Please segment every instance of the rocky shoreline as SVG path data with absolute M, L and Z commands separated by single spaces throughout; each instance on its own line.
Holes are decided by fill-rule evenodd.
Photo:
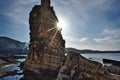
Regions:
M 25 73 L 23 78 L 21 79 L 24 80 L 34 80 L 35 75 L 36 77 L 36 79 L 39 80 L 49 80 L 47 79 L 52 80 L 120 80 L 120 75 L 119 73 L 120 69 L 119 69 L 120 67 L 112 66 L 103 66 L 101 63 L 89 60 L 90 59 L 87 59 L 79 54 L 80 53 L 70 52 L 69 51 L 65 54 L 67 54 L 66 57 L 66 59 L 64 63 L 59 70 L 60 71 L 53 71 L 41 69 L 34 69 L 36 70 L 32 72 L 28 71 L 24 71 L 24 73 Z M 40 72 L 44 72 L 44 74 L 42 73 Z
M 16 72 L 13 66 L 15 66 L 15 67 L 19 65 L 21 63 L 15 59 L 23 58 L 21 56 L 17 56 L 17 57 L 10 55 L 0 55 L 0 78 L 14 73 Z
M 107 68 L 105 65 L 105 67 L 100 63 L 93 61 L 89 60 L 78 54 L 74 52 L 68 52 L 67 55 L 65 65 L 61 67 L 61 68 L 58 75 L 56 80 L 120 80 L 119 69 L 115 67 L 111 67 L 107 66 Z M 118 73 L 115 73 L 116 69 Z
M 24 71 L 24 77 L 20 79 L 23 80 L 29 80 L 27 79 L 31 80 L 34 79 L 35 75 L 36 77 L 36 79 L 41 80 L 41 79 L 44 80 L 49 80 L 47 79 L 52 80 L 119 80 L 120 78 L 120 67 L 115 66 L 111 65 L 112 66 L 106 66 L 106 65 L 104 66 L 100 63 L 93 61 L 90 60 L 85 58 L 82 56 L 74 52 L 67 52 L 67 54 L 65 62 L 61 68 L 58 70 L 60 71 L 51 71 L 54 72 L 54 74 L 49 73 L 52 72 L 48 70 L 47 70 L 42 71 L 42 70 L 44 69 L 37 69 L 37 71 L 32 72 L 26 71 Z M 2 59 L 7 56 L 2 57 L 4 56 L 0 57 L 0 78 L 10 75 L 20 75 L 22 74 L 23 76 L 23 73 L 18 73 L 16 70 L 12 71 L 4 71 L 6 67 L 4 66 L 8 66 L 20 63 L 14 59 L 16 58 L 11 57 L 13 58 L 8 58 Z M 36 72 L 40 72 L 43 71 L 41 72 L 43 72 L 45 73 L 41 75 L 41 73 L 38 73 Z M 18 66 L 17 64 L 16 66 Z M 22 64 L 21 66 L 23 66 Z M 40 70 L 41 70 L 41 71 L 38 71 Z

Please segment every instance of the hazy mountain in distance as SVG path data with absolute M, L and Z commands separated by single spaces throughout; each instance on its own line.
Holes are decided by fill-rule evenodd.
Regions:
M 29 46 L 29 44 L 25 42 L 21 42 L 10 38 L 8 37 L 0 37 L 0 50 L 28 50 Z
M 84 49 L 86 50 L 81 50 L 73 48 L 66 48 L 66 50 L 78 53 L 80 54 L 81 53 L 120 53 L 120 51 L 104 51 L 94 50 Z
M 17 40 L 15 40 L 11 38 L 3 36 L 0 36 L 0 51 L 10 51 L 14 50 L 19 51 L 17 50 L 22 51 L 20 50 L 28 51 L 29 49 L 29 44 L 25 42 L 21 42 Z M 73 48 L 66 48 L 66 50 L 75 52 L 80 54 L 81 53 L 120 53 L 120 51 L 104 51 L 94 50 L 84 49 L 86 50 L 81 50 Z

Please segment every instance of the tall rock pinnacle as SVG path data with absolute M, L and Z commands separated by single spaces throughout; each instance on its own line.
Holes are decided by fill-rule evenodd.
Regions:
M 48 7 L 50 7 L 50 0 L 41 0 L 41 6 Z
M 57 27 L 56 25 L 58 21 L 58 19 L 54 12 L 53 7 L 50 6 L 50 0 L 41 0 L 41 6 L 39 5 L 34 6 L 31 12 L 30 13 L 29 23 L 30 27 L 30 40 L 29 53 L 27 58 L 25 62 L 24 69 L 24 70 L 35 71 L 35 70 L 38 71 L 37 69 L 41 69 L 54 70 L 58 70 L 61 66 L 64 59 L 65 49 L 65 42 L 62 37 L 61 32 L 55 27 Z M 41 71 L 40 73 L 42 73 Z

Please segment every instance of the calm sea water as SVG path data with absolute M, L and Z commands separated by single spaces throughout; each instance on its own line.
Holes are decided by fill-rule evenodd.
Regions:
M 91 59 L 91 60 L 99 62 L 103 64 L 103 58 L 114 60 L 120 61 L 120 53 L 86 53 L 84 54 L 80 54 L 83 56 L 87 58 L 87 59 Z

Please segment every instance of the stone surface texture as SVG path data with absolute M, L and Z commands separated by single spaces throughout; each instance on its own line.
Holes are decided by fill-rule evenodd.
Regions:
M 120 79 L 115 79 L 109 72 L 105 70 L 102 64 L 94 61 L 89 60 L 85 58 L 78 53 L 72 52 L 67 52 L 66 60 L 65 65 L 60 68 L 62 69 L 60 69 L 58 74 L 56 80 L 118 80 Z
M 65 45 L 65 41 L 64 41 L 62 36 L 61 34 L 61 30 L 57 30 L 57 25 L 56 25 L 58 22 L 58 18 L 57 18 L 53 9 L 54 8 L 50 6 L 50 0 L 41 0 L 41 5 L 35 5 L 30 13 L 29 23 L 30 25 L 30 43 L 29 50 L 30 48 L 29 54 L 25 62 L 24 69 L 24 70 L 28 70 L 33 71 L 36 69 L 40 69 L 40 68 L 44 69 L 57 70 L 61 67 L 62 62 L 64 59 Z

